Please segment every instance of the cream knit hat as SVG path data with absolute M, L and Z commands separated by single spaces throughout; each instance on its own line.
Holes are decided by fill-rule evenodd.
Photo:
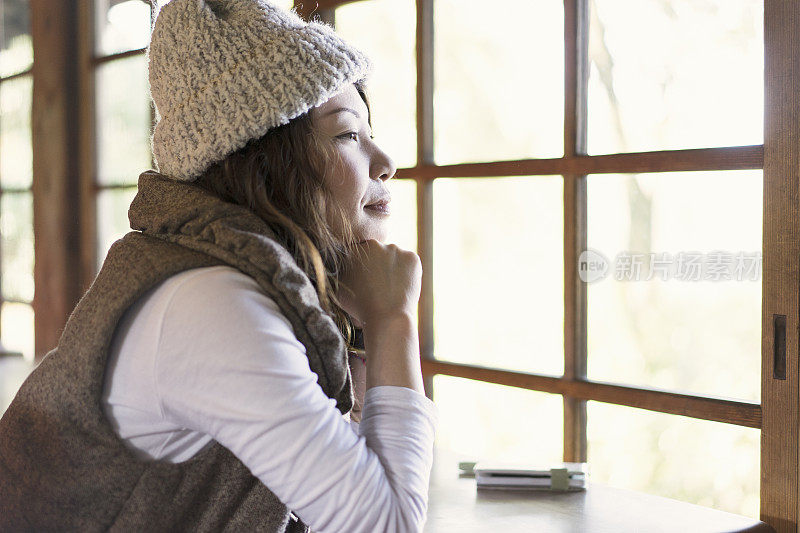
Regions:
M 367 80 L 372 64 L 364 54 L 341 39 L 328 24 L 321 22 L 306 23 L 296 14 L 276 6 L 268 0 L 173 0 L 162 8 L 156 19 L 147 52 L 150 90 L 156 109 L 156 124 L 151 140 L 157 167 L 161 173 L 178 180 L 191 181 L 211 165 L 244 146 L 249 141 L 323 103 L 350 83 Z

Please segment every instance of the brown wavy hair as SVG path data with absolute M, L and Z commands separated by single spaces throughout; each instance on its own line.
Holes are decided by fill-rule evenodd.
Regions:
M 335 322 L 350 349 L 354 349 L 355 331 L 349 315 L 340 307 L 336 294 L 339 289 L 338 276 L 345 258 L 357 252 L 353 227 L 343 209 L 335 203 L 327 179 L 339 152 L 333 150 L 329 140 L 323 139 L 307 111 L 286 124 L 269 130 L 264 136 L 250 141 L 247 145 L 211 166 L 192 183 L 224 200 L 246 207 L 266 222 L 275 233 L 279 242 L 287 249 L 314 285 L 322 308 Z M 362 82 L 355 82 L 355 87 L 368 108 L 368 122 L 371 126 L 368 99 Z M 327 222 L 329 214 L 337 222 L 342 235 L 334 235 Z

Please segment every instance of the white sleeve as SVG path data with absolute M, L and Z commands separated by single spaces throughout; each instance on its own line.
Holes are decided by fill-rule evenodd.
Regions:
M 318 376 L 310 370 L 304 347 L 295 337 L 290 325 L 273 300 L 263 293 L 253 279 L 233 269 L 219 270 L 217 275 L 191 278 L 174 293 L 163 320 L 156 362 L 155 379 L 159 405 L 164 418 L 182 426 L 207 433 L 237 456 L 282 502 L 315 531 L 421 531 L 426 517 L 428 488 L 438 414 L 435 404 L 422 394 L 406 387 L 380 386 L 366 390 L 360 425 L 346 420 L 316 382 Z

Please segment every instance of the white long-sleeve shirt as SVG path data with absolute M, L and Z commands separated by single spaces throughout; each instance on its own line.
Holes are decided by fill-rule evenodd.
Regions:
M 428 488 L 438 411 L 434 403 L 414 389 L 395 386 L 375 386 L 366 391 L 360 425 L 347 420 L 316 383 L 317 376 L 309 367 L 304 345 L 295 338 L 289 321 L 252 278 L 229 266 L 190 269 L 168 278 L 143 295 L 121 318 L 110 348 L 102 405 L 113 428 L 138 456 L 182 463 L 216 440 L 237 456 L 278 498 L 315 531 L 420 531 L 426 517 Z

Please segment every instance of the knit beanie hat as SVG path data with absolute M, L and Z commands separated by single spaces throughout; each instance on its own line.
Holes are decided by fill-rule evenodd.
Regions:
M 212 164 L 241 148 L 249 141 L 323 103 L 350 83 L 358 81 L 365 82 L 371 70 L 371 63 L 364 54 L 341 39 L 329 24 L 319 21 L 306 23 L 294 12 L 276 6 L 269 0 L 173 0 L 162 7 L 155 21 L 147 53 L 150 91 L 156 109 L 156 122 L 151 141 L 157 169 L 163 174 L 178 180 L 192 181 Z

